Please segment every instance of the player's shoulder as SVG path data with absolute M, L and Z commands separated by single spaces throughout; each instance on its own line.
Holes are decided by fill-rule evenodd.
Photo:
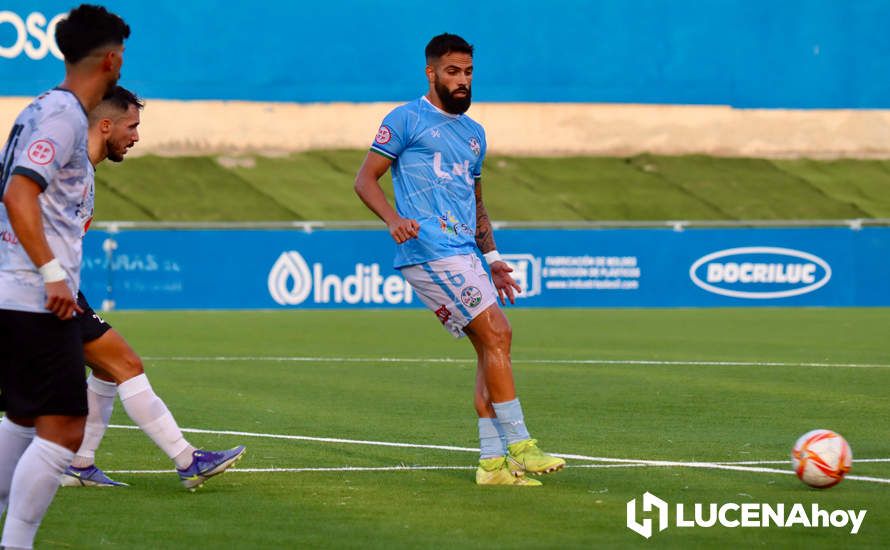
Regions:
M 44 120 L 57 118 L 68 119 L 75 123 L 86 124 L 87 120 L 87 113 L 77 97 L 71 91 L 60 88 L 54 88 L 43 93 L 35 98 L 27 109 L 33 117 Z
M 478 122 L 465 113 L 461 116 L 462 120 L 468 127 L 477 132 L 484 137 L 485 133 L 484 127 Z
M 420 99 L 417 99 L 397 106 L 391 110 L 387 117 L 388 118 L 405 119 L 412 118 L 416 118 L 421 114 L 422 108 L 422 103 Z

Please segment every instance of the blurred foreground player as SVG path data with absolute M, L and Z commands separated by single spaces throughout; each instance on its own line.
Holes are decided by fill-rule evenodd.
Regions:
M 466 334 L 476 350 L 478 361 L 475 396 L 481 452 L 475 481 L 481 485 L 538 486 L 541 482 L 525 477 L 525 473 L 544 474 L 564 468 L 565 460 L 543 453 L 529 435 L 515 390 L 510 357 L 512 330 L 496 300 L 514 302 L 514 292 L 522 291 L 509 273 L 513 270 L 501 260 L 495 246 L 490 220 L 482 201 L 481 170 L 487 146 L 483 127 L 464 114 L 470 105 L 473 68 L 473 47 L 457 35 L 445 34 L 434 37 L 426 47 L 426 74 L 430 85 L 427 95 L 393 110 L 385 119 L 355 180 L 355 190 L 366 205 L 384 221 L 398 245 L 394 264 L 429 308 L 456 338 Z M 377 180 L 391 167 L 396 201 L 395 211 L 387 201 Z M 491 280 L 476 253 L 477 246 L 490 266 Z
M 121 18 L 98 6 L 83 5 L 71 11 L 56 27 L 56 41 L 64 56 L 66 76 L 60 86 L 39 96 L 18 115 L 0 156 L 0 193 L 4 202 L 0 209 L 0 405 L 7 414 L 0 422 L 0 512 L 7 510 L 0 545 L 7 549 L 32 548 L 38 528 L 58 488 L 58 480 L 81 443 L 87 411 L 80 326 L 73 316 L 80 311 L 76 301 L 82 258 L 82 236 L 92 214 L 94 192 L 93 169 L 87 157 L 87 114 L 117 82 L 123 62 L 123 43 L 131 31 Z
M 78 304 L 83 311 L 78 317 L 85 360 L 93 371 L 87 380 L 87 399 L 89 407 L 83 441 L 72 463 L 61 477 L 62 486 L 122 486 L 126 484 L 112 480 L 94 464 L 95 454 L 110 422 L 115 396 L 119 395 L 124 409 L 130 417 L 174 462 L 183 485 L 190 490 L 196 489 L 208 478 L 223 472 L 243 456 L 244 446 L 222 451 L 198 450 L 188 443 L 166 405 L 154 392 L 144 371 L 141 360 L 121 335 L 95 313 L 83 294 L 78 292 Z M 131 92 L 118 85 L 89 115 L 88 148 L 89 160 L 94 167 L 106 159 L 122 163 L 127 152 L 139 139 L 140 110 L 144 104 Z

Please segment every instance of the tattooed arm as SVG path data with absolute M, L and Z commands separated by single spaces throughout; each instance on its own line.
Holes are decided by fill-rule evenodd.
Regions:
M 481 179 L 476 179 L 475 188 L 476 212 L 476 231 L 475 238 L 477 246 L 483 254 L 485 254 L 496 250 L 492 227 L 487 211 L 482 200 Z
M 502 305 L 506 305 L 505 299 L 509 299 L 511 304 L 515 304 L 515 293 L 521 293 L 521 288 L 510 274 L 513 270 L 507 263 L 500 259 L 497 253 L 491 222 L 482 199 L 481 178 L 477 178 L 475 185 L 476 213 L 476 230 L 475 239 L 477 246 L 486 258 L 490 266 L 492 281 L 498 292 L 499 299 Z

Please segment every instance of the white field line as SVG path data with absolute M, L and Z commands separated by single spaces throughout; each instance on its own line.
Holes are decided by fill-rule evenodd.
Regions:
M 390 472 L 413 471 L 462 470 L 475 470 L 477 466 L 402 466 L 380 467 L 355 467 L 351 466 L 337 467 L 274 468 L 240 468 L 236 466 L 226 471 L 228 473 L 232 472 L 239 473 L 283 473 L 323 472 Z M 593 468 L 597 469 L 645 467 L 645 465 L 629 463 L 630 464 L 588 464 L 572 466 L 574 468 Z M 105 472 L 111 474 L 173 474 L 176 470 L 106 470 Z
M 736 465 L 753 465 L 776 464 L 787 464 L 790 462 L 790 458 L 786 460 L 773 460 L 751 461 L 718 461 L 717 464 Z M 854 463 L 883 463 L 890 462 L 890 458 L 881 458 L 863 459 L 855 458 Z
M 362 440 L 278 434 L 270 434 L 223 430 L 212 430 L 189 428 L 182 428 L 181 432 L 220 435 L 227 435 L 273 439 L 309 441 L 331 443 L 365 445 L 405 448 L 417 448 L 452 451 L 469 452 L 479 452 L 478 448 L 438 445 Z M 693 462 L 603 457 L 596 457 L 584 455 L 557 453 L 552 453 L 556 456 L 568 459 L 617 464 L 631 464 L 662 467 L 682 467 L 763 473 L 770 473 L 793 474 L 790 470 L 783 470 L 768 468 L 712 462 Z M 847 479 L 855 479 L 890 484 L 890 479 L 855 476 L 846 476 Z M 118 425 L 110 425 L 111 428 L 139 430 L 138 426 Z
M 472 452 L 479 452 L 479 448 L 472 448 L 452 446 L 375 441 L 306 436 L 279 434 L 270 434 L 235 431 L 198 429 L 192 428 L 181 428 L 181 432 L 217 435 L 227 435 L 273 439 L 277 439 L 349 444 L 409 448 L 416 448 L 451 451 Z M 139 426 L 123 425 L 111 425 L 108 427 L 122 429 L 139 430 Z
M 619 359 L 615 360 L 605 359 L 515 359 L 511 362 L 518 364 L 594 365 L 670 366 L 730 366 L 753 367 L 813 367 L 836 368 L 890 368 L 890 364 L 868 363 L 795 362 L 755 361 L 707 361 L 693 360 L 683 361 L 673 360 Z M 145 356 L 143 360 L 155 362 L 279 362 L 312 363 L 324 362 L 337 363 L 365 363 L 369 364 L 388 363 L 408 363 L 412 364 L 427 363 L 476 364 L 476 358 L 430 358 L 374 357 L 322 357 L 300 356 Z

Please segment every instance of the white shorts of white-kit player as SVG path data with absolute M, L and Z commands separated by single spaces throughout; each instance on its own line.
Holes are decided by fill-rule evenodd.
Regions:
M 458 339 L 464 335 L 463 328 L 467 325 L 478 315 L 497 301 L 497 293 L 479 257 L 474 254 L 464 254 L 431 261 L 402 268 L 401 273 L 428 308 L 433 311 L 447 330 Z

